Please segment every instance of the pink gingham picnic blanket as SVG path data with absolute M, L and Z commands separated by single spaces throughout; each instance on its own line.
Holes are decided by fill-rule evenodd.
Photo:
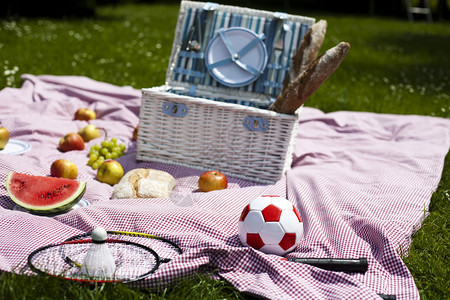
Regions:
M 203 171 L 165 164 L 135 161 L 136 145 L 131 139 L 133 129 L 138 124 L 141 92 L 130 87 L 120 87 L 77 76 L 41 76 L 23 75 L 24 83 L 20 89 L 6 88 L 0 92 L 0 120 L 11 131 L 11 138 L 28 142 L 32 149 L 20 155 L 0 154 L 0 181 L 4 182 L 9 171 L 48 176 L 52 162 L 62 157 L 78 164 L 79 180 L 88 182 L 84 198 L 91 204 L 53 217 L 38 216 L 18 210 L 8 196 L 4 184 L 0 185 L 0 270 L 34 274 L 26 268 L 26 259 L 31 252 L 41 246 L 60 241 L 100 226 L 108 230 L 134 231 L 155 234 L 171 239 L 181 246 L 184 253 L 135 285 L 152 288 L 168 286 L 183 278 L 202 272 L 228 281 L 240 291 L 271 299 L 379 299 L 377 294 L 396 295 L 398 299 L 418 299 L 419 295 L 412 277 L 399 255 L 407 250 L 411 235 L 419 228 L 442 173 L 444 158 L 450 147 L 450 120 L 425 116 L 380 114 L 357 112 L 336 112 L 326 114 L 316 109 L 305 107 L 301 115 L 292 167 L 282 179 L 271 185 L 264 185 L 229 177 L 229 189 L 207 193 L 196 192 L 198 177 Z M 88 143 L 85 150 L 62 153 L 57 150 L 59 139 L 68 132 L 75 132 L 88 124 L 84 121 L 73 121 L 73 114 L 80 107 L 91 107 L 99 117 L 92 124 L 107 129 L 109 134 L 127 143 L 128 151 L 118 159 L 126 171 L 139 167 L 160 169 L 173 174 L 178 184 L 171 198 L 110 200 L 113 187 L 95 180 L 96 171 L 86 165 L 89 147 L 100 142 L 95 140 Z M 256 197 L 265 194 L 284 196 L 298 207 L 303 219 L 304 235 L 300 244 L 288 257 L 343 258 L 368 258 L 368 271 L 364 274 L 327 271 L 311 266 L 288 261 L 242 246 L 237 235 L 237 223 L 243 207 Z

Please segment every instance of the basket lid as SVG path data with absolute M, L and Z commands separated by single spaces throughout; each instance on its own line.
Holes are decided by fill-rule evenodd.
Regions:
M 274 12 L 224 5 L 208 2 L 181 1 L 180 8 L 169 65 L 166 75 L 166 83 L 176 93 L 193 96 L 211 98 L 232 98 L 237 100 L 256 101 L 270 103 L 271 98 L 277 97 L 281 91 L 283 80 L 290 66 L 292 57 L 309 27 L 315 22 L 315 18 L 291 15 L 284 13 Z

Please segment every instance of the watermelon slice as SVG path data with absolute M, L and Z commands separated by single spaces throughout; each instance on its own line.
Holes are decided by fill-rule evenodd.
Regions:
M 70 179 L 53 177 L 37 176 L 19 173 L 11 171 L 6 178 L 6 188 L 11 199 L 19 206 L 31 212 L 39 214 L 53 214 L 65 211 L 69 209 L 80 201 L 86 190 L 86 183 Z

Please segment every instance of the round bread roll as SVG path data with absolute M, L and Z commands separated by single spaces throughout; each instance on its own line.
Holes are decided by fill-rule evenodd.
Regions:
M 166 172 L 158 170 L 138 168 L 127 172 L 122 178 L 119 183 L 115 185 L 114 191 L 112 197 L 114 199 L 137 198 L 168 198 L 170 195 L 176 184 L 176 180 L 173 176 Z

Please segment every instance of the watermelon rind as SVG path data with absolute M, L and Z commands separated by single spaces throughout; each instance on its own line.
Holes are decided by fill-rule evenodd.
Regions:
M 73 180 L 73 181 L 78 183 L 78 187 L 76 191 L 71 194 L 70 196 L 59 202 L 51 205 L 41 206 L 36 206 L 29 203 L 25 202 L 25 199 L 20 199 L 15 196 L 12 191 L 10 186 L 11 180 L 15 174 L 21 175 L 21 173 L 10 171 L 6 179 L 6 183 L 5 183 L 7 191 L 12 201 L 19 206 L 32 213 L 42 215 L 50 215 L 68 211 L 71 208 L 79 202 L 82 198 L 86 190 L 86 182 L 77 181 Z M 39 184 L 39 181 L 46 180 L 46 178 L 51 178 L 56 179 L 54 177 L 36 176 L 26 174 L 22 174 L 28 176 L 35 177 L 37 181 L 36 184 Z

